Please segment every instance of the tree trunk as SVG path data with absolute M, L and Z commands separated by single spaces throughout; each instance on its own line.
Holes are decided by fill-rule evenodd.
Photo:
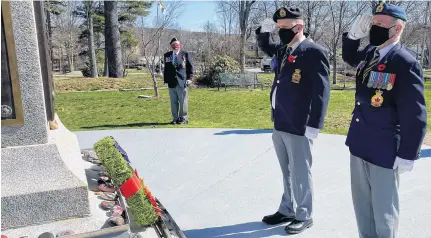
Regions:
M 73 57 L 69 52 L 68 57 L 68 61 L 69 71 L 72 72 L 74 71 L 73 61 Z
M 431 10 L 431 2 L 427 2 L 427 14 L 425 15 L 429 16 L 429 21 L 427 23 L 428 30 L 427 34 L 428 46 L 428 69 L 431 69 L 431 16 L 430 18 Z M 424 57 L 423 55 L 422 57 Z
M 96 78 L 98 77 L 96 57 L 95 51 L 94 38 L 94 31 L 93 27 L 92 10 L 90 6 L 91 6 L 92 2 L 88 2 L 85 4 L 88 4 L 87 9 L 87 24 L 89 35 L 88 40 L 89 48 L 88 52 L 90 61 L 90 66 L 91 78 Z
M 59 71 L 62 72 L 63 72 L 63 61 L 62 63 L 63 59 L 63 49 L 61 45 L 60 44 L 59 51 Z
M 307 26 L 306 30 L 308 33 L 310 38 L 312 39 L 311 32 L 311 11 L 310 6 L 311 2 L 309 1 L 307 1 Z
M 334 45 L 333 47 L 333 69 L 332 74 L 333 80 L 333 84 L 337 84 L 337 49 Z
M 158 88 L 157 83 L 155 72 L 156 71 L 152 71 L 151 73 L 153 82 L 153 86 L 155 93 L 155 97 L 158 98 L 159 96 L 159 92 Z
M 104 59 L 104 71 L 103 76 L 108 77 L 109 77 L 109 70 L 108 59 L 108 55 L 106 47 L 106 46 L 105 44 L 104 56 L 105 54 Z
M 246 38 L 246 29 L 241 29 L 241 34 L 240 51 L 240 62 L 241 72 L 244 72 L 245 70 L 246 58 L 245 54 Z
M 107 48 L 107 52 L 109 69 L 109 77 L 116 78 L 123 78 L 123 69 L 120 36 L 118 18 L 118 1 L 104 1 L 105 19 L 105 47 Z
M 46 11 L 46 17 L 48 32 L 48 40 L 50 56 L 51 64 L 54 62 L 53 52 L 52 35 L 52 29 L 51 14 L 47 9 Z M 60 70 L 61 72 L 61 69 Z

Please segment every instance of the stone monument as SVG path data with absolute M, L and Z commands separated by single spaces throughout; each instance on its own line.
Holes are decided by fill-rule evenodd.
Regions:
M 49 127 L 49 121 L 52 121 L 53 108 L 51 99 L 52 91 L 48 80 L 51 73 L 47 56 L 43 17 L 40 8 L 43 2 L 36 2 L 28 1 L 2 1 L 1 16 L 2 31 L 1 38 L 1 79 L 2 83 L 1 114 L 1 212 L 1 229 L 4 230 L 67 219 L 88 216 L 90 212 L 87 187 L 84 170 L 79 168 L 74 168 L 74 160 L 81 161 L 79 147 L 76 139 L 71 134 L 58 136 Z

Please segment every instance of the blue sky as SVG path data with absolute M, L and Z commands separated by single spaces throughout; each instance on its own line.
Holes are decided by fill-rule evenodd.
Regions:
M 178 20 L 178 23 L 183 30 L 202 31 L 204 23 L 209 20 L 214 22 L 217 20 L 216 7 L 216 1 L 183 1 L 183 13 Z M 150 10 L 150 15 L 147 17 L 146 22 L 148 25 L 152 25 L 153 20 L 157 14 L 157 10 L 158 4 L 154 3 L 152 8 Z

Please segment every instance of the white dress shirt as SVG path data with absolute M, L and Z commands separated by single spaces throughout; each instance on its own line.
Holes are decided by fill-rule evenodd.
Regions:
M 378 49 L 379 55 L 379 63 L 383 57 L 384 59 L 384 57 L 395 45 L 399 43 L 398 39 L 397 41 L 396 41 L 391 44 L 386 46 L 381 49 Z
M 304 135 L 309 139 L 313 139 L 317 138 L 319 131 L 319 129 L 306 126 L 306 130 Z M 301 43 L 306 39 L 304 35 L 303 37 L 299 39 L 296 43 L 290 46 L 291 50 L 290 54 L 292 54 Z M 277 85 L 274 89 L 271 102 L 273 109 L 275 109 L 276 99 Z M 279 62 L 279 68 L 282 62 Z M 287 61 L 287 56 L 286 59 Z

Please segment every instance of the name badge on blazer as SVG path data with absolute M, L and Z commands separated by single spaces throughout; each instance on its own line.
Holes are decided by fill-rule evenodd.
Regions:
M 383 89 L 390 91 L 393 87 L 395 82 L 396 76 L 396 74 L 388 73 L 381 72 L 371 71 L 367 85 L 368 88 L 372 88 Z
M 166 57 L 165 60 L 165 62 L 169 63 L 170 61 L 171 63 L 171 58 L 170 57 Z

